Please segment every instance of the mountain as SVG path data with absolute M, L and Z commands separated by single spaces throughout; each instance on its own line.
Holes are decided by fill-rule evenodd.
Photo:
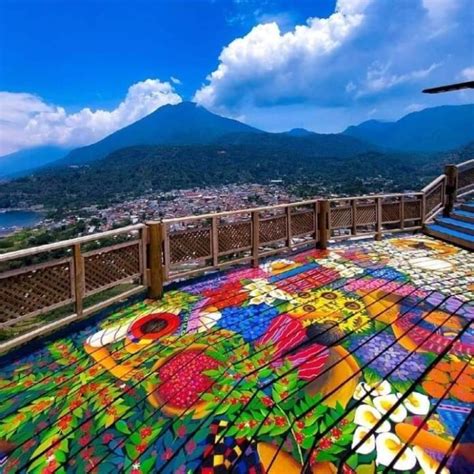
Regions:
M 259 130 L 232 119 L 225 118 L 212 113 L 192 102 L 183 102 L 176 105 L 164 105 L 152 113 L 132 124 L 117 131 L 94 144 L 73 150 L 62 160 L 58 161 L 56 165 L 64 165 L 83 164 L 100 159 L 119 149 L 131 146 L 144 145 L 201 145 L 211 143 L 223 135 L 235 133 L 259 133 Z
M 465 145 L 474 139 L 474 104 L 454 106 L 443 106 L 425 109 L 421 111 L 408 114 L 396 122 L 382 122 L 375 120 L 364 122 L 357 126 L 352 126 L 346 129 L 343 133 L 378 146 L 406 152 L 434 152 L 454 150 Z
M 34 170 L 59 159 L 65 156 L 69 151 L 69 149 L 51 146 L 43 146 L 19 151 L 0 157 L 0 178 L 19 176 L 26 174 Z
M 286 132 L 284 132 L 286 135 L 298 137 L 305 136 L 310 136 L 314 134 L 314 132 L 309 131 L 303 128 L 294 128 Z
M 324 157 L 329 158 L 354 156 L 366 152 L 373 151 L 376 147 L 357 138 L 341 134 L 321 134 L 312 132 L 292 134 L 287 132 L 279 133 L 272 133 L 262 132 L 260 133 L 235 133 L 222 136 L 214 142 L 215 144 L 244 146 L 255 149 L 275 149 L 281 152 L 286 152 L 289 158 L 296 153 L 316 157 Z

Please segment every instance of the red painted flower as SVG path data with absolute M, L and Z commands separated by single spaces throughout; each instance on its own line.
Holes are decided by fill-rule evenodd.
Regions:
M 140 430 L 140 434 L 142 438 L 145 438 L 151 435 L 152 434 L 152 430 L 151 427 L 145 427 Z

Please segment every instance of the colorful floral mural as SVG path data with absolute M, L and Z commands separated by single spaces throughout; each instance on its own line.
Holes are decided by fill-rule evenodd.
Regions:
M 0 367 L 0 471 L 47 473 L 85 472 L 170 473 L 365 473 L 386 472 L 419 473 L 472 473 L 474 469 L 474 434 L 472 426 L 474 395 L 474 297 L 474 260 L 470 253 L 425 237 L 411 237 L 338 246 L 328 251 L 313 250 L 283 259 L 266 260 L 257 269 L 242 268 L 183 283 L 167 291 L 162 301 L 145 300 L 128 306 L 88 326 L 77 329 L 13 360 L 6 359 Z

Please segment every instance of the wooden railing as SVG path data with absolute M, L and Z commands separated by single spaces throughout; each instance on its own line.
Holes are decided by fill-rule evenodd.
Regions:
M 247 262 L 256 267 L 262 258 L 310 246 L 327 247 L 329 241 L 365 237 L 380 239 L 383 235 L 420 229 L 442 211 L 449 212 L 457 195 L 464 195 L 474 190 L 474 160 L 458 165 L 448 165 L 444 173 L 419 192 L 373 195 L 311 200 L 273 206 L 170 219 L 138 225 L 0 255 L 0 330 L 54 310 L 71 308 L 70 314 L 48 324 L 43 324 L 29 335 L 20 337 L 21 341 L 90 314 L 146 289 L 150 297 L 157 298 L 162 296 L 164 283 Z M 118 288 L 112 296 L 96 302 L 97 295 Z M 0 342 L 0 351 L 7 346 Z
M 20 322 L 63 308 L 71 308 L 68 315 L 60 318 L 61 324 L 79 319 L 148 288 L 146 266 L 147 228 L 144 224 L 140 224 L 97 234 L 12 252 L 0 255 L 0 308 L 0 331 Z M 99 293 L 105 293 L 115 287 L 125 287 L 124 292 L 119 291 L 112 297 L 100 300 Z M 31 333 L 43 333 L 56 327 L 60 321 L 53 321 L 40 327 Z M 84 306 L 88 299 L 94 301 L 90 306 Z

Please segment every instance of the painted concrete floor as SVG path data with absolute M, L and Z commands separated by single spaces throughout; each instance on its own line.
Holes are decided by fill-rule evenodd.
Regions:
M 0 366 L 0 472 L 68 472 L 265 473 L 361 473 L 383 472 L 430 473 L 435 472 L 474 473 L 474 432 L 472 419 L 474 396 L 474 260 L 471 253 L 425 237 L 412 236 L 378 242 L 358 243 L 266 261 L 258 269 L 243 268 L 191 281 L 167 292 L 161 303 L 147 300 L 129 306 L 97 322 Z

